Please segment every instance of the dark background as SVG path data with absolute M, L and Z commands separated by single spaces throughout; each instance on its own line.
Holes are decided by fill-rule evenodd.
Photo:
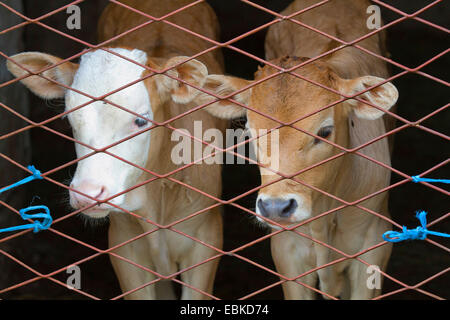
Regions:
M 49 232 L 31 233 L 0 244 L 0 249 L 4 250 L 44 274 L 54 271 L 95 253 L 90 249 Z M 447 34 L 417 21 L 407 20 L 389 28 L 387 33 L 388 49 L 393 60 L 408 67 L 416 67 L 448 48 L 449 43 Z M 31 162 L 44 172 L 75 159 L 73 143 L 41 129 L 34 129 L 13 138 L 0 141 L 1 152 L 25 165 Z M 392 166 L 408 175 L 416 175 L 444 161 L 449 156 L 447 140 L 416 128 L 409 128 L 396 134 Z M 409 285 L 414 285 L 447 268 L 450 261 L 448 253 L 426 242 L 415 241 L 395 244 L 387 273 Z M 410 121 L 417 120 L 448 103 L 448 88 L 444 85 L 416 74 L 409 74 L 394 81 L 400 93 L 397 113 Z M 414 217 L 416 210 L 427 210 L 429 222 L 448 212 L 448 200 L 445 195 L 419 184 L 408 183 L 391 190 L 389 206 L 392 218 L 400 224 L 415 227 L 419 223 Z M 216 278 L 214 295 L 224 299 L 237 299 L 280 280 L 276 276 L 236 258 L 228 257 L 222 258 Z M 9 55 L 22 51 L 42 51 L 65 58 L 82 51 L 84 46 L 39 26 L 29 25 L 0 36 L 1 51 Z M 272 20 L 272 16 L 237 0 L 210 0 L 222 26 L 221 41 L 226 41 Z M 2 195 L 1 199 L 20 209 L 32 203 L 44 203 L 50 207 L 55 219 L 71 212 L 67 204 L 68 192 L 50 183 L 40 182 L 27 185 L 25 194 L 18 193 L 13 200 Z M 80 265 L 82 272 L 82 290 L 104 299 L 121 294 L 107 255 L 102 255 Z M 224 208 L 225 234 L 224 250 L 231 250 L 264 235 L 268 232 L 255 225 L 249 215 L 228 205 Z M 43 22 L 70 35 L 96 44 L 96 22 L 107 1 L 87 0 L 80 4 L 82 15 L 82 30 L 68 30 L 64 24 L 68 16 L 64 11 L 46 18 Z M 40 280 L 0 295 L 1 299 L 81 299 L 85 297 L 47 280 Z M 232 198 L 259 185 L 258 169 L 251 165 L 226 165 L 223 172 L 224 182 L 223 199 Z M 54 225 L 55 229 L 102 249 L 107 249 L 107 224 L 90 226 L 77 216 Z M 29 94 L 24 98 L 25 93 L 7 102 L 13 92 L 9 87 L 0 89 L 0 100 L 10 106 L 24 106 L 29 98 L 29 111 L 23 110 L 34 121 L 41 121 L 60 113 L 63 107 L 60 101 L 43 101 Z M 254 60 L 228 49 L 223 49 L 227 73 L 251 79 L 259 64 Z M 34 277 L 32 273 L 4 256 L 0 256 L 0 290 Z M 23 11 L 26 16 L 35 18 L 69 3 L 62 0 L 43 1 L 23 0 Z M 268 239 L 240 252 L 244 256 L 274 270 Z M 239 41 L 234 45 L 263 59 L 266 29 Z M 419 16 L 448 29 L 449 23 L 450 7 L 442 2 Z M 445 110 L 425 121 L 422 125 L 444 134 L 449 135 L 449 111 Z M 449 58 L 447 54 L 421 70 L 448 82 Z M 424 289 L 445 298 L 450 297 L 448 272 L 424 285 Z M 21 171 L 0 157 L 0 186 L 7 185 L 23 176 Z M 24 127 L 26 122 L 18 120 L 0 107 L 0 135 Z M 432 1 L 389 0 L 385 2 L 411 14 Z M 0 227 L 22 223 L 9 209 L 0 207 Z M 291 0 L 259 1 L 255 2 L 279 13 Z M 282 299 L 281 287 L 277 286 L 253 297 L 257 299 Z M 405 291 L 389 299 L 427 299 L 428 297 L 414 291 Z M 76 167 L 72 166 L 51 176 L 61 182 L 68 182 Z M 59 120 L 48 126 L 68 135 L 72 135 L 67 121 Z M 382 16 L 387 24 L 401 16 L 382 7 Z M 254 208 L 256 193 L 237 202 L 249 208 Z M 430 229 L 445 232 L 450 230 L 447 218 Z M 449 178 L 448 170 L 444 167 L 433 172 L 432 177 Z M 389 292 L 401 287 L 386 279 L 383 292 Z M 23 44 L 14 46 L 3 38 L 7 35 L 23 40 Z M 2 29 L 20 23 L 21 19 L 14 18 L 1 24 Z M 2 1 L 19 10 L 20 1 Z M 13 15 L 0 6 L 0 18 Z M 68 274 L 63 272 L 55 277 L 65 283 Z M 448 246 L 449 240 L 434 238 L 439 243 Z M 392 66 L 392 74 L 400 73 L 402 69 Z M 392 184 L 402 179 L 393 173 Z M 6 59 L 0 58 L 0 65 L 4 65 Z M 30 147 L 26 144 L 28 138 L 31 142 Z

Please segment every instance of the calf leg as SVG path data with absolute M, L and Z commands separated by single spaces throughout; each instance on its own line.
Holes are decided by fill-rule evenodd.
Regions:
M 123 292 L 127 292 L 153 280 L 156 278 L 153 274 L 142 269 L 128 262 L 111 255 L 110 256 L 111 262 L 119 282 L 121 288 Z M 112 247 L 124 242 L 143 233 L 143 229 L 130 217 L 125 214 L 117 213 L 112 213 L 110 216 L 109 239 L 109 246 Z M 113 250 L 112 252 L 147 268 L 154 270 L 150 255 L 150 252 L 145 237 L 144 237 Z M 155 285 L 150 285 L 127 295 L 123 298 L 131 300 L 142 300 L 147 299 L 152 300 L 156 298 L 155 293 Z
M 363 299 L 371 299 L 379 295 L 381 291 L 382 282 L 383 278 L 381 274 L 374 274 L 377 272 L 373 270 L 368 274 L 368 266 L 354 259 L 350 264 L 349 273 L 350 284 L 351 290 L 350 299 L 362 300 Z M 392 249 L 392 244 L 388 243 L 365 254 L 360 256 L 361 259 L 378 268 L 382 271 L 386 270 L 387 265 Z M 369 228 L 363 248 L 368 248 L 380 242 L 381 235 L 388 229 L 387 223 L 383 220 L 376 218 L 377 221 Z M 379 287 L 374 286 L 377 281 L 370 281 L 369 277 L 379 277 Z
M 206 295 L 200 292 L 202 291 L 212 295 L 214 281 L 219 259 L 219 258 L 196 267 L 181 274 L 181 280 L 194 288 L 201 290 L 199 291 L 192 289 L 187 286 L 183 286 L 181 300 L 202 300 L 211 299 Z M 214 254 L 209 250 L 204 250 L 197 248 L 195 255 L 200 259 L 197 261 L 206 260 Z M 186 259 L 182 264 L 182 268 L 195 264 L 192 260 Z M 186 262 L 191 261 L 193 262 Z
M 344 286 L 344 274 L 340 271 L 340 267 L 336 264 L 319 269 L 317 272 L 319 276 L 320 284 L 320 290 L 330 296 L 337 297 L 341 294 Z M 326 244 L 331 245 L 331 238 L 330 233 L 334 233 L 334 227 L 333 216 L 330 215 L 311 222 L 311 234 L 313 238 Z M 336 253 L 329 248 L 319 243 L 314 242 L 314 248 L 316 255 L 316 265 L 321 266 L 325 265 L 334 260 Z M 323 295 L 324 299 L 329 299 L 328 295 Z
M 214 281 L 219 261 L 219 257 L 215 259 L 200 265 L 181 274 L 181 280 L 193 287 L 207 293 L 212 294 Z M 207 221 L 203 222 L 201 227 L 194 236 L 200 240 L 219 249 L 222 249 L 222 218 L 219 209 L 215 208 L 209 213 L 204 213 L 210 215 Z M 184 269 L 206 260 L 219 253 L 218 252 L 202 244 L 187 238 L 183 240 L 192 243 L 192 249 L 184 253 L 180 259 L 180 268 Z M 181 300 L 199 300 L 210 299 L 207 295 L 183 285 Z
M 312 241 L 302 237 L 300 235 L 290 232 L 283 232 L 272 237 L 271 242 L 271 246 L 272 256 L 278 272 L 282 275 L 288 278 L 294 278 L 314 268 L 316 260 Z M 303 285 L 293 281 L 290 281 L 282 283 L 285 299 L 292 300 L 311 300 L 315 298 L 315 292 Z M 313 272 L 298 279 L 298 281 L 303 283 L 308 286 L 315 287 L 317 280 L 317 273 Z M 305 228 L 301 232 L 308 232 Z

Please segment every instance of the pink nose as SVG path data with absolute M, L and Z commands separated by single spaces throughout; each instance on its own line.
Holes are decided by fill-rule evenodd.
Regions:
M 97 199 L 95 200 L 91 199 L 71 190 L 70 191 L 70 200 L 72 207 L 77 209 L 82 208 L 97 202 L 97 201 L 101 201 L 107 198 L 109 194 L 105 186 L 94 184 L 88 181 L 82 181 L 77 187 L 71 184 L 71 188 L 89 196 L 92 198 Z

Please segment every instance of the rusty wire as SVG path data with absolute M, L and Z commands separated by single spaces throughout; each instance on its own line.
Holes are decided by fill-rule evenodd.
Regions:
M 175 278 L 182 273 L 225 255 L 231 256 L 262 269 L 280 278 L 279 281 L 240 298 L 247 299 L 287 281 L 293 281 L 331 299 L 337 298 L 301 282 L 301 278 L 311 273 L 348 259 L 355 259 L 368 266 L 360 256 L 380 246 L 387 245 L 385 241 L 351 255 L 300 232 L 296 228 L 346 207 L 353 206 L 401 228 L 400 224 L 380 214 L 362 206 L 361 202 L 411 181 L 411 176 L 359 152 L 363 148 L 373 143 L 410 127 L 415 127 L 449 141 L 448 136 L 422 125 L 424 121 L 447 109 L 449 104 L 443 106 L 414 122 L 407 120 L 392 112 L 383 110 L 388 115 L 397 119 L 402 125 L 374 139 L 352 149 L 345 148 L 295 126 L 295 123 L 349 99 L 356 99 L 375 108 L 381 108 L 357 97 L 359 95 L 385 83 L 411 73 L 425 77 L 448 87 L 450 83 L 421 71 L 424 67 L 448 53 L 450 49 L 445 50 L 415 68 L 409 68 L 391 59 L 372 52 L 358 45 L 359 42 L 409 18 L 449 34 L 447 29 L 417 16 L 441 2 L 436 0 L 410 15 L 379 0 L 372 0 L 377 4 L 400 15 L 401 17 L 351 42 L 344 41 L 294 19 L 298 15 L 328 3 L 331 0 L 324 0 L 292 14 L 285 16 L 248 0 L 239 1 L 273 16 L 273 20 L 223 43 L 206 37 L 167 20 L 171 16 L 206 0 L 198 0 L 158 18 L 128 6 L 116 0 L 108 0 L 145 17 L 147 21 L 102 43 L 94 44 L 84 41 L 45 24 L 41 20 L 86 0 L 77 0 L 34 19 L 28 17 L 0 1 L 0 5 L 26 21 L 0 31 L 0 35 L 31 24 L 37 25 L 83 45 L 86 49 L 58 63 L 33 72 L 20 65 L 0 50 L 0 55 L 25 70 L 30 74 L 0 84 L 0 89 L 32 75 L 36 75 L 89 98 L 88 102 L 38 123 L 20 114 L 10 107 L 0 102 L 0 107 L 27 122 L 27 126 L 0 136 L 0 141 L 33 128 L 40 128 L 73 142 L 89 148 L 92 152 L 83 157 L 68 162 L 41 174 L 44 179 L 64 189 L 78 193 L 97 202 L 84 208 L 74 211 L 54 220 L 50 232 L 93 250 L 95 253 L 71 264 L 76 265 L 86 262 L 104 254 L 108 254 L 127 262 L 147 272 L 154 274 L 157 278 L 134 289 L 111 298 L 115 300 L 162 280 L 168 279 L 197 291 L 213 299 L 221 299 Z M 219 148 L 172 126 L 170 123 L 220 100 L 228 100 L 276 122 L 280 125 L 268 131 L 265 135 L 284 126 L 288 126 L 332 145 L 342 151 L 336 155 L 290 175 L 267 168 L 280 177 L 269 183 L 259 186 L 228 200 L 220 199 L 172 177 L 176 173 L 217 154 L 227 152 L 259 166 L 266 166 L 234 151 L 239 147 L 261 137 L 261 135 L 253 137 L 227 148 Z M 99 149 L 88 145 L 47 126 L 48 124 L 96 101 L 103 101 L 139 117 L 143 117 L 107 99 L 110 95 L 155 75 L 163 74 L 216 98 L 210 102 L 197 106 L 159 124 L 151 119 L 147 119 L 152 125 L 108 146 Z M 174 227 L 180 223 L 216 207 L 230 205 L 255 216 L 255 212 L 236 203 L 240 199 L 261 189 L 285 179 L 290 179 L 334 199 L 341 204 L 337 207 L 290 227 L 284 227 L 266 218 L 260 217 L 281 228 L 230 251 L 224 251 L 180 231 Z M 289 74 L 327 90 L 339 94 L 342 98 L 296 120 L 286 123 L 233 100 L 233 96 L 281 74 Z M 221 48 L 227 48 L 276 69 L 275 73 L 226 96 L 220 97 L 213 93 L 165 73 L 181 64 Z M 374 86 L 350 96 L 345 95 L 296 73 L 297 69 L 316 60 L 348 46 L 352 46 L 403 70 L 399 73 Z M 211 47 L 194 55 L 174 66 L 159 71 L 138 63 L 104 47 L 113 41 L 157 21 L 164 23 L 209 42 Z M 45 77 L 41 73 L 68 61 L 78 58 L 84 53 L 98 49 L 103 50 L 136 64 L 150 71 L 149 75 L 99 97 L 95 97 Z M 295 178 L 299 174 L 350 153 L 363 157 L 401 176 L 402 180 L 353 202 L 346 201 Z M 193 140 L 212 147 L 215 152 L 166 174 L 160 174 L 132 163 L 106 150 L 156 127 L 163 127 L 189 137 Z M 338 47 L 288 69 L 284 69 L 234 46 L 235 42 L 282 21 L 286 20 L 299 25 L 339 43 Z M 190 189 L 214 200 L 215 204 L 166 225 L 162 225 L 124 209 L 110 202 L 114 198 L 158 179 L 166 179 Z M 80 192 L 51 178 L 50 175 L 97 153 L 105 153 L 154 176 L 154 177 L 101 201 Z M 166 276 L 121 256 L 111 251 L 157 231 L 161 229 L 168 229 L 214 250 L 216 254 L 208 259 Z M 239 252 L 286 230 L 293 232 L 333 251 L 342 257 L 292 278 L 287 277 L 239 254 Z M 55 229 L 56 224 L 100 203 L 105 203 L 151 224 L 156 228 L 105 250 L 98 248 Z M 33 273 L 35 277 L 0 290 L 0 293 L 5 293 L 45 278 L 66 288 L 66 284 L 53 277 L 64 271 L 70 266 L 65 266 L 46 274 L 41 273 L 7 252 L 0 250 L 1 254 Z M 408 290 L 413 290 L 436 299 L 443 298 L 420 288 L 426 283 L 448 272 L 449 267 L 414 285 L 408 285 L 384 272 L 380 272 L 387 278 L 398 284 L 401 288 L 374 298 L 381 299 Z M 1 152 L 0 157 L 26 172 L 26 165 L 17 162 Z M 18 232 L 0 239 L 0 243 L 22 236 L 31 230 Z M 419 174 L 426 175 L 448 164 L 448 159 Z M 420 182 L 424 185 L 448 196 L 449 192 L 435 185 L 425 182 Z M 425 239 L 429 243 L 449 253 L 450 249 L 431 239 Z M 449 217 L 450 212 L 430 222 L 426 226 L 431 226 Z M 19 211 L 1 200 L 0 205 L 19 215 Z M 100 299 L 82 290 L 73 289 L 77 292 L 92 299 Z

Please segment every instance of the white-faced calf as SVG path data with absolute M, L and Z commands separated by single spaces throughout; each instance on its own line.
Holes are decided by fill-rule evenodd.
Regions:
M 221 170 L 219 165 L 195 165 L 164 178 L 158 179 L 126 193 L 121 193 L 156 176 L 139 169 L 139 166 L 160 175 L 167 174 L 178 168 L 170 159 L 172 146 L 171 130 L 160 126 L 145 132 L 152 124 L 150 120 L 162 123 L 192 108 L 192 101 L 199 91 L 185 84 L 161 74 L 139 81 L 151 72 L 133 62 L 158 70 L 178 65 L 167 73 L 200 88 L 204 83 L 208 68 L 222 72 L 221 52 L 207 53 L 201 57 L 202 63 L 195 60 L 180 64 L 191 56 L 210 47 L 207 42 L 161 22 L 156 22 L 107 44 L 109 52 L 100 48 L 83 54 L 79 64 L 67 62 L 40 73 L 52 81 L 36 76 L 25 77 L 22 81 L 31 91 L 44 99 L 65 98 L 67 112 L 92 100 L 81 92 L 97 98 L 107 96 L 67 114 L 76 141 L 75 147 L 79 161 L 71 184 L 70 201 L 72 206 L 92 218 L 110 217 L 109 243 L 111 247 L 119 246 L 112 251 L 125 259 L 110 256 L 123 292 L 131 292 L 124 297 L 130 299 L 174 298 L 171 281 L 157 281 L 155 285 L 145 285 L 158 280 L 158 275 L 167 276 L 202 262 L 215 255 L 216 251 L 173 230 L 165 229 L 153 232 L 156 228 L 150 221 L 164 226 L 181 220 L 173 228 L 219 249 L 222 245 L 222 219 L 218 208 L 210 209 L 189 219 L 185 218 L 214 204 L 213 200 L 189 188 L 189 185 L 219 198 L 221 191 Z M 116 4 L 109 4 L 99 22 L 99 39 L 103 42 L 146 22 L 147 18 Z M 218 39 L 216 15 L 207 4 L 201 3 L 176 14 L 170 21 L 213 39 Z M 211 293 L 218 260 L 218 258 L 181 273 L 181 280 L 199 291 L 183 286 L 182 299 L 202 299 L 208 297 L 200 292 Z M 26 52 L 11 57 L 7 67 L 17 78 L 29 75 L 25 69 L 38 73 L 49 65 L 58 64 L 62 59 L 44 53 Z M 190 3 L 186 0 L 168 1 L 151 0 L 147 1 L 127 0 L 122 3 L 154 16 L 162 16 Z M 191 129 L 195 120 L 202 121 L 204 130 L 211 128 L 224 129 L 226 124 L 202 110 L 169 123 L 176 128 Z M 139 219 L 127 213 L 121 212 L 120 207 L 144 218 Z M 111 145 L 108 149 L 85 158 L 88 154 Z M 76 90 L 67 90 L 53 81 L 69 86 Z M 131 113 L 116 107 L 112 103 L 132 111 Z M 116 90 L 133 82 L 137 82 L 121 90 Z M 136 239 L 125 245 L 120 244 L 132 239 Z M 144 237 L 138 237 L 144 233 L 150 233 Z M 115 53 L 132 61 L 118 57 Z

